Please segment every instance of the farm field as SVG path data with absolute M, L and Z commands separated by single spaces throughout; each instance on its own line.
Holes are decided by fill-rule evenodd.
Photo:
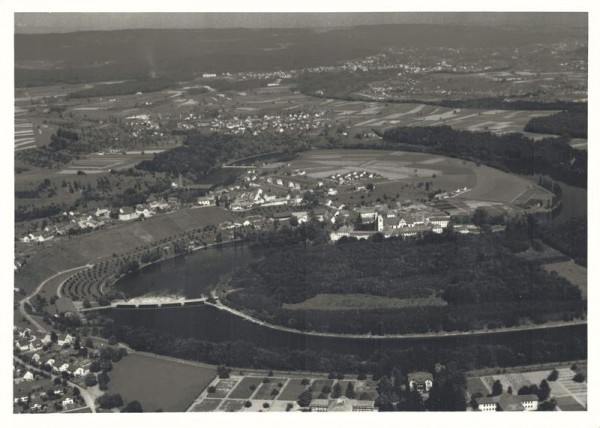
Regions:
M 69 175 L 76 174 L 81 171 L 87 174 L 94 174 L 107 173 L 111 170 L 121 170 L 131 168 L 142 161 L 152 159 L 154 154 L 166 150 L 164 149 L 155 149 L 137 153 L 124 153 L 106 154 L 102 155 L 98 154 L 92 154 L 82 159 L 74 160 L 58 173 L 62 175 Z
M 165 411 L 185 411 L 194 399 L 198 391 L 204 389 L 216 376 L 216 369 L 199 365 L 182 363 L 165 359 L 133 353 L 127 356 L 114 365 L 113 369 L 110 373 L 111 380 L 109 384 L 110 393 L 120 393 L 125 403 L 135 400 L 139 401 L 145 411 L 154 411 L 158 409 Z
M 567 411 L 572 410 L 587 410 L 587 382 L 578 383 L 572 379 L 578 371 L 585 372 L 584 368 L 578 365 L 577 372 L 568 367 L 556 367 L 559 374 L 557 381 L 548 381 L 551 389 L 551 395 L 556 399 L 559 410 Z M 487 375 L 488 376 L 468 377 L 467 382 L 469 395 L 473 395 L 476 392 L 480 392 L 485 396 L 491 392 L 492 385 L 497 379 L 501 382 L 505 391 L 511 386 L 514 395 L 522 387 L 534 384 L 539 385 L 542 380 L 546 379 L 552 370 L 543 370 Z

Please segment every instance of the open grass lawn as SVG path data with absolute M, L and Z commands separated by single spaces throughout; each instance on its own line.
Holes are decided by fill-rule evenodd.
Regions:
M 566 396 L 564 397 L 560 397 L 556 398 L 557 406 L 562 411 L 583 411 L 587 409 L 572 397 Z
M 583 298 L 587 297 L 587 268 L 576 264 L 573 260 L 562 262 L 560 262 L 543 265 L 544 269 L 549 272 L 555 272 L 559 275 L 578 287 L 582 292 Z
M 365 380 L 358 380 L 355 386 L 355 390 L 358 399 L 363 400 L 374 400 L 378 395 L 376 387 L 377 387 L 377 383 L 370 379 Z
M 194 404 L 194 406 L 189 410 L 192 412 L 209 412 L 213 411 L 221 404 L 221 400 L 217 399 L 205 399 L 198 403 Z
M 245 377 L 242 381 L 238 383 L 231 393 L 229 397 L 233 399 L 248 399 L 254 392 L 254 391 L 260 387 L 263 378 L 253 377 Z M 252 385 L 256 388 L 251 389 Z
M 288 383 L 283 389 L 279 396 L 278 395 L 278 400 L 290 401 L 294 401 L 298 399 L 299 395 L 306 389 L 306 385 L 301 384 L 302 379 L 291 379 Z
M 467 386 L 469 395 L 473 395 L 474 393 L 478 392 L 482 394 L 482 396 L 487 396 L 491 392 L 486 386 L 482 380 L 478 377 L 467 378 Z
M 244 405 L 244 401 L 242 400 L 225 400 L 223 404 L 219 410 L 221 411 L 228 412 L 234 412 L 238 411 L 242 409 Z
M 221 379 L 215 387 L 216 389 L 214 393 L 208 393 L 207 398 L 225 398 L 227 395 L 237 383 L 237 379 Z
M 285 379 L 277 378 L 269 378 L 271 382 L 267 383 L 262 383 L 260 387 L 252 399 L 263 400 L 267 400 L 274 399 L 280 392 L 282 387 L 279 387 L 278 384 L 283 384 L 285 381 Z M 274 393 L 272 392 L 277 391 Z
M 327 386 L 331 389 L 335 381 L 332 379 L 317 379 L 313 381 L 311 385 L 313 397 L 314 398 L 318 397 L 320 393 L 321 394 L 323 387 Z
M 135 400 L 139 401 L 145 411 L 154 411 L 158 409 L 165 411 L 185 411 L 190 404 L 207 385 L 216 377 L 216 370 L 196 365 L 186 364 L 138 354 L 130 354 L 114 365 L 110 375 L 109 393 L 120 393 L 125 403 Z
M 292 304 L 283 304 L 283 308 L 288 309 L 313 310 L 346 310 L 351 309 L 392 308 L 401 308 L 419 306 L 444 306 L 448 304 L 442 299 L 434 297 L 426 298 L 403 299 L 359 294 L 319 294 L 303 302 Z

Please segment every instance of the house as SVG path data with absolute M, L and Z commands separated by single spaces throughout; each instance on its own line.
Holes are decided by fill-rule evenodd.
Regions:
M 43 348 L 43 344 L 41 340 L 37 338 L 33 338 L 35 339 L 31 340 L 29 348 L 30 351 L 38 351 L 42 349 Z
M 35 380 L 33 373 L 32 373 L 29 371 L 27 371 L 23 377 L 23 381 L 29 382 Z
M 16 341 L 15 342 L 15 347 L 20 350 L 18 351 L 25 352 L 26 352 L 30 350 L 30 344 L 29 340 L 25 339 L 20 339 Z
M 329 400 L 325 399 L 315 399 L 310 402 L 309 407 L 310 411 L 313 412 L 327 412 L 329 408 Z
M 365 400 L 355 400 L 352 404 L 352 411 L 355 412 L 371 412 L 375 411 L 374 403 L 373 401 Z
M 98 218 L 104 218 L 106 219 L 110 217 L 110 210 L 103 208 L 98 208 L 95 213 L 95 216 Z
M 214 198 L 213 198 L 206 196 L 205 197 L 201 197 L 197 199 L 198 206 L 199 205 L 203 207 L 211 206 L 215 205 L 215 203 Z
M 507 393 L 500 394 L 502 395 L 491 397 L 481 397 L 476 399 L 477 407 L 479 411 L 533 411 L 537 410 L 539 401 L 538 396 L 533 394 L 521 395 L 515 395 Z
M 139 215 L 133 208 L 129 207 L 121 207 L 119 211 L 119 220 L 124 221 L 128 221 L 138 219 Z
M 62 406 L 65 407 L 69 406 L 74 404 L 74 400 L 70 397 L 66 397 L 62 402 Z
M 35 353 L 31 358 L 31 360 L 35 362 L 35 363 L 39 363 L 41 357 L 40 356 L 38 353 Z
M 83 367 L 78 367 L 78 368 L 74 370 L 73 375 L 77 377 L 82 377 L 87 376 L 87 375 L 89 372 L 89 370 Z
M 426 372 L 412 372 L 407 375 L 410 390 L 416 390 L 422 393 L 425 392 L 429 392 L 433 385 L 433 374 Z

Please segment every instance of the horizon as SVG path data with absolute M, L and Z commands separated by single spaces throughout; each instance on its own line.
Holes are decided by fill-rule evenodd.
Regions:
M 551 26 L 588 27 L 588 14 L 584 12 L 395 12 L 388 13 L 378 12 L 322 12 L 274 13 L 253 12 L 245 13 L 234 12 L 200 13 L 161 13 L 157 12 L 123 13 L 39 13 L 15 13 L 14 34 L 44 34 L 92 31 L 145 30 L 168 30 L 237 29 L 273 29 L 288 28 L 329 29 L 349 27 L 383 25 L 406 25 L 410 24 L 423 25 L 481 26 Z

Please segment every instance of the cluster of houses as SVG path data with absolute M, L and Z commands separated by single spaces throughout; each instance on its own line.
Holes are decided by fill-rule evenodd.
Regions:
M 371 172 L 363 171 L 353 171 L 344 174 L 340 173 L 335 174 L 328 177 L 331 181 L 337 182 L 337 184 L 342 185 L 354 182 L 354 181 L 368 179 L 379 178 L 379 175 Z M 366 186 L 358 186 L 362 188 L 356 190 L 364 190 Z
M 147 199 L 145 204 L 139 204 L 134 207 L 120 207 L 118 217 L 120 221 L 129 221 L 138 219 L 142 217 L 145 218 L 149 218 L 157 214 L 157 213 L 166 211 L 179 205 L 179 199 L 175 197 L 170 197 L 166 200 L 152 196 Z
M 14 347 L 22 354 L 27 354 L 30 358 L 30 364 L 41 367 L 45 365 L 50 367 L 51 371 L 56 374 L 66 373 L 71 376 L 78 377 L 85 377 L 89 372 L 90 361 L 86 358 L 66 358 L 61 355 L 60 350 L 66 345 L 73 345 L 75 338 L 69 334 L 57 334 L 56 343 L 59 349 L 58 353 L 51 345 L 53 342 L 50 334 L 46 333 L 33 333 L 29 328 L 21 329 L 14 327 Z M 35 376 L 29 371 L 22 373 L 18 373 L 20 381 L 26 382 L 35 380 Z
M 241 135 L 247 133 L 257 136 L 265 132 L 274 133 L 280 133 L 304 131 L 310 131 L 320 129 L 326 121 L 324 112 L 311 113 L 309 112 L 296 112 L 287 114 L 265 114 L 261 116 L 255 116 L 224 118 L 203 118 L 199 115 L 192 113 L 186 114 L 178 124 L 178 128 L 184 130 L 207 129 L 214 132 L 237 135 Z

